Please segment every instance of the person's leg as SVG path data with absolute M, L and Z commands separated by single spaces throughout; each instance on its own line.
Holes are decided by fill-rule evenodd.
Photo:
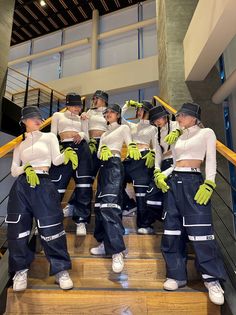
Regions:
M 106 253 L 112 255 L 121 252 L 125 250 L 125 246 L 123 238 L 124 230 L 121 219 L 121 195 L 122 189 L 123 171 L 123 167 L 121 163 L 119 158 L 112 158 L 105 162 L 103 166 L 103 172 L 101 175 L 100 189 L 101 188 L 98 198 L 100 205 L 100 212 L 103 223 L 104 231 L 105 231 L 104 238 L 104 242 Z
M 32 224 L 32 215 L 29 200 L 32 196 L 34 189 L 29 186 L 24 175 L 20 175 L 15 182 L 12 187 L 9 195 L 9 199 L 7 209 L 6 223 L 8 224 L 7 234 L 9 255 L 9 272 L 11 273 L 26 269 L 28 269 L 30 265 L 34 258 L 34 252 L 28 247 L 29 236 L 31 232 Z
M 182 221 L 182 217 L 178 206 L 178 202 L 182 199 L 181 194 L 181 187 L 179 186 L 178 179 L 175 175 L 171 175 L 168 181 L 168 184 L 170 188 L 164 196 L 164 232 L 161 245 L 162 253 L 166 263 L 166 274 L 167 278 L 173 279 L 177 281 L 175 286 L 170 285 L 170 287 L 164 285 L 164 289 L 175 290 L 180 286 L 186 284 L 187 277 L 186 266 L 186 258 L 185 235 L 183 230 Z
M 76 186 L 74 191 L 74 195 L 73 206 L 74 206 L 73 213 L 73 219 L 77 224 L 84 223 L 89 223 L 91 214 L 92 189 L 92 157 L 88 145 L 86 141 L 82 141 L 75 149 L 77 151 L 79 162 L 77 170 L 74 173 L 74 178 Z
M 67 249 L 66 237 L 65 232 L 63 225 L 63 215 L 60 204 L 60 197 L 57 191 L 55 186 L 48 177 L 44 177 L 40 176 L 40 184 L 35 190 L 35 197 L 32 201 L 32 207 L 33 211 L 36 221 L 43 248 L 50 265 L 50 275 L 54 275 L 60 272 L 66 270 L 71 269 L 71 263 L 69 255 Z
M 52 165 L 49 170 L 49 173 L 51 180 L 55 185 L 60 195 L 60 200 L 61 202 L 63 198 L 70 180 L 73 174 L 73 171 L 72 166 L 70 160 L 67 165 L 62 164 L 58 166 Z M 63 141 L 62 145 L 64 149 L 68 147 L 70 143 L 64 142 Z

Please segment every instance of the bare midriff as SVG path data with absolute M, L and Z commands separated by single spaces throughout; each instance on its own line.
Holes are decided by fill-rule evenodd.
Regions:
M 33 167 L 34 170 L 40 170 L 48 172 L 49 171 L 49 167 L 47 166 L 42 166 L 38 167 Z
M 176 161 L 176 165 L 174 166 L 179 167 L 187 167 L 196 168 L 200 168 L 202 161 L 200 160 L 194 160 L 188 159 L 190 160 L 186 160 Z
M 105 131 L 99 130 L 90 130 L 89 133 L 89 137 L 92 138 L 100 138 Z
M 118 154 L 116 155 L 120 155 L 120 152 L 117 150 L 111 150 L 112 154 L 114 155 Z
M 74 138 L 78 133 L 79 132 L 73 131 L 65 131 L 59 134 L 60 137 L 61 142 L 62 141 L 66 139 Z
M 149 145 L 145 144 L 143 144 L 137 143 L 137 146 L 139 150 L 145 149 L 149 149 Z

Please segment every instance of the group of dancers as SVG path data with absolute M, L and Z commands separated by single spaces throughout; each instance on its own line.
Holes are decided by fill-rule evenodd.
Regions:
M 211 301 L 219 305 L 224 304 L 224 293 L 220 284 L 225 278 L 225 270 L 217 246 L 213 230 L 210 199 L 215 188 L 216 162 L 216 138 L 213 130 L 201 126 L 201 110 L 199 105 L 191 102 L 184 103 L 175 116 L 177 121 L 172 121 L 168 112 L 162 105 L 154 106 L 150 101 L 127 101 L 122 109 L 118 104 L 109 104 L 107 92 L 97 90 L 92 97 L 91 107 L 86 113 L 80 95 L 70 92 L 66 97 L 66 111 L 53 113 L 50 133 L 41 132 L 42 117 L 38 108 L 33 106 L 23 108 L 20 123 L 23 129 L 23 141 L 14 149 L 11 173 L 16 179 L 10 192 L 6 220 L 8 224 L 9 269 L 13 275 L 13 291 L 21 291 L 27 289 L 27 274 L 35 253 L 29 248 L 29 239 L 34 217 L 45 254 L 50 264 L 50 275 L 55 275 L 55 280 L 63 290 L 72 289 L 73 283 L 68 272 L 72 267 L 66 244 L 66 236 L 63 226 L 63 212 L 60 204 L 71 177 L 75 182 L 75 188 L 67 208 L 71 209 L 77 236 L 87 235 L 86 226 L 90 221 L 93 182 L 97 175 L 97 187 L 94 210 L 95 216 L 94 236 L 99 246 L 90 249 L 91 255 L 108 255 L 112 257 L 112 269 L 116 274 L 123 271 L 125 258 L 124 227 L 122 221 L 123 198 L 126 194 L 125 189 L 127 183 L 133 183 L 137 207 L 137 230 L 139 234 L 154 234 L 153 223 L 157 220 L 163 221 L 163 232 L 161 248 L 166 264 L 166 279 L 163 289 L 173 291 L 187 284 L 186 264 L 187 260 L 186 243 L 190 240 L 195 251 L 197 268 L 201 274 Z M 129 109 L 133 110 L 137 123 L 125 119 L 125 114 Z M 127 147 L 127 157 L 121 161 L 121 153 L 124 143 Z M 200 168 L 205 159 L 205 181 Z

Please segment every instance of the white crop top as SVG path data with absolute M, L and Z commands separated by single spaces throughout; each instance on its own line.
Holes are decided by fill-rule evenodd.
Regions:
M 124 123 L 129 126 L 129 127 L 131 131 L 132 140 L 137 143 L 147 145 L 153 148 L 155 148 L 155 136 L 157 131 L 156 127 L 151 125 L 149 121 L 150 120 L 141 120 L 137 123 L 133 123 L 128 121 L 124 118 L 124 115 L 128 109 L 127 105 L 124 105 L 122 109 L 122 123 Z
M 166 171 L 166 175 L 168 175 L 173 171 L 174 167 L 176 161 L 187 160 L 199 160 L 203 161 L 205 158 L 205 171 L 206 179 L 210 180 L 214 182 L 216 173 L 216 138 L 215 134 L 213 130 L 209 128 L 201 128 L 197 125 L 191 127 L 184 130 L 182 135 L 178 139 L 174 146 L 173 144 L 172 151 L 173 155 L 174 165 Z
M 81 137 L 81 139 L 85 139 L 87 141 L 89 140 L 88 131 L 88 121 L 86 120 L 81 120 L 79 116 L 72 113 L 68 110 L 62 113 L 58 112 L 57 112 L 53 114 L 51 124 L 51 132 L 57 135 L 63 132 L 68 131 L 74 131 L 78 133 Z
M 64 161 L 64 154 L 60 153 L 58 140 L 56 136 L 52 133 L 44 133 L 40 131 L 35 131 L 30 133 L 26 133 L 26 139 L 19 144 L 14 150 L 13 155 L 13 159 L 11 169 L 11 173 L 14 178 L 24 173 L 24 166 L 26 163 L 30 163 L 32 167 L 37 167 L 46 166 L 50 167 L 52 162 L 55 165 L 61 165 Z
M 98 107 L 100 108 L 93 109 L 89 109 L 86 114 L 87 114 L 88 118 L 88 130 L 95 130 L 106 131 L 107 129 L 107 123 L 103 115 L 103 113 L 106 108 L 107 107 Z
M 124 142 L 127 146 L 132 142 L 132 140 L 130 130 L 128 126 L 124 125 L 120 125 L 116 122 L 113 123 L 109 125 L 108 124 L 107 131 L 103 134 L 102 134 L 99 146 L 98 153 L 98 157 L 100 157 L 100 149 L 102 145 L 106 144 L 111 151 L 113 151 L 112 150 L 121 152 L 122 147 Z
M 157 127 L 157 132 L 155 138 L 155 168 L 161 169 L 161 161 L 168 158 L 168 159 L 173 157 L 172 154 L 168 154 L 167 156 L 162 155 L 165 154 L 169 149 L 170 151 L 170 147 L 164 140 L 164 139 L 167 135 L 170 132 L 174 130 L 179 129 L 179 125 L 177 121 L 170 121 L 169 124 L 169 128 L 168 127 L 168 123 L 167 123 L 161 128 L 160 129 L 160 142 L 159 144 L 158 135 L 158 129 Z M 161 148 L 161 147 L 163 148 L 163 153 Z

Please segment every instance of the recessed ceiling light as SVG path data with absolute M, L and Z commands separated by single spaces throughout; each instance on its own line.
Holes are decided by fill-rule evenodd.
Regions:
M 40 3 L 40 4 L 43 8 L 46 4 L 47 3 L 43 0 L 41 0 Z

